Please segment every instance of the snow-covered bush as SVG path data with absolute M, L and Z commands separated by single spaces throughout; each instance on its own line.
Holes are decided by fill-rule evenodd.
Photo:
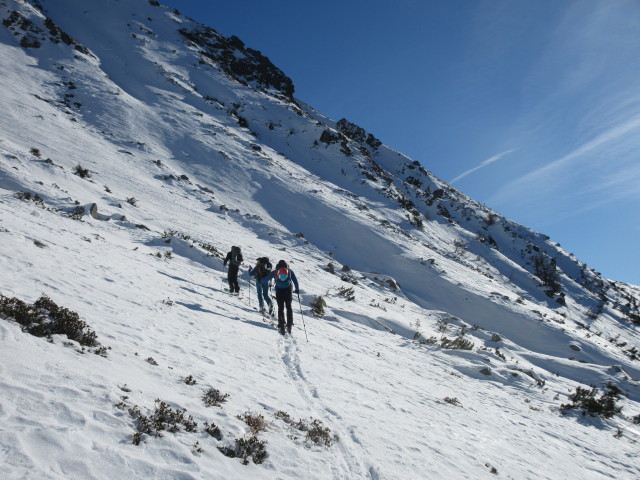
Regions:
M 85 178 L 91 178 L 91 174 L 90 174 L 88 169 L 83 168 L 79 163 L 74 169 L 74 173 L 84 179 Z
M 348 301 L 354 301 L 355 299 L 354 287 L 343 287 L 339 289 L 338 294 L 339 295 L 343 297 Z
M 135 427 L 137 431 L 133 436 L 132 444 L 137 445 L 143 440 L 144 434 L 156 437 L 162 437 L 162 432 L 167 431 L 173 433 L 179 432 L 183 429 L 188 432 L 197 432 L 197 424 L 191 415 L 186 416 L 186 409 L 173 409 L 165 402 L 158 399 L 155 403 L 154 411 L 149 415 L 143 415 L 140 409 L 137 405 L 130 408 L 129 413 L 135 420 Z
M 203 402 L 204 402 L 205 406 L 209 407 L 216 406 L 221 406 L 222 403 L 226 402 L 229 395 L 221 393 L 220 391 L 214 388 L 210 388 L 210 389 L 206 391 L 202 398 Z
M 324 427 L 320 420 L 311 418 L 308 424 L 307 422 L 302 429 L 306 428 L 307 430 L 306 439 L 320 446 L 330 447 L 338 438 L 336 434 L 332 435 L 330 430 L 328 427 Z
M 560 293 L 561 289 L 559 281 L 559 276 L 557 269 L 556 260 L 542 255 L 538 255 L 533 258 L 535 275 L 540 279 L 542 286 L 549 287 L 546 291 L 546 293 L 550 298 Z
M 29 305 L 17 298 L 10 298 L 0 294 L 0 316 L 14 320 L 21 325 L 24 331 L 36 336 L 49 338 L 53 335 L 62 334 L 84 346 L 95 347 L 99 345 L 96 333 L 88 328 L 86 322 L 82 321 L 77 313 L 56 304 L 48 297 L 43 295 L 33 305 Z
M 279 411 L 275 415 L 276 417 L 281 419 L 287 424 L 302 432 L 306 432 L 306 440 L 316 445 L 321 446 L 329 447 L 339 440 L 339 437 L 331 432 L 329 428 L 324 426 L 320 420 L 312 418 L 295 421 L 287 412 Z
M 324 309 L 327 305 L 326 302 L 322 296 L 317 296 L 314 300 L 309 303 L 310 308 L 311 307 L 313 315 L 318 318 L 322 318 L 325 312 Z
M 575 393 L 569 396 L 570 404 L 561 404 L 560 411 L 564 414 L 571 409 L 581 409 L 583 415 L 599 416 L 605 418 L 610 418 L 621 412 L 622 407 L 617 407 L 615 402 L 619 397 L 622 392 L 617 386 L 610 383 L 607 385 L 608 391 L 603 393 L 600 398 L 596 398 L 599 390 L 594 386 L 590 389 L 583 388 L 578 386 Z
M 261 432 L 266 431 L 269 425 L 264 416 L 257 413 L 251 412 L 244 412 L 246 413 L 237 416 L 237 418 L 245 422 L 251 431 L 254 435 Z
M 443 337 L 440 342 L 440 346 L 445 349 L 472 350 L 474 346 L 473 342 L 466 339 L 461 335 L 453 339 L 450 339 L 446 337 Z
M 213 423 L 209 424 L 210 423 L 206 422 L 204 424 L 204 431 L 210 435 L 218 440 L 222 440 L 222 434 L 219 427 Z
M 256 464 L 263 463 L 267 456 L 266 447 L 266 441 L 259 440 L 255 435 L 248 438 L 240 438 L 235 440 L 235 445 L 233 448 L 225 446 L 218 447 L 218 450 L 226 456 L 232 458 L 241 458 L 244 465 L 249 464 L 249 457 Z
M 461 405 L 458 399 L 454 397 L 445 397 L 444 400 L 447 403 L 457 406 L 461 406 Z
M 84 207 L 80 206 L 76 206 L 73 210 L 68 213 L 69 217 L 74 220 L 81 221 L 85 213 L 85 211 Z
M 37 204 L 41 206 L 45 203 L 44 202 L 41 197 L 37 194 L 32 195 L 30 192 L 17 192 L 16 195 L 20 199 L 28 201 L 32 201 Z

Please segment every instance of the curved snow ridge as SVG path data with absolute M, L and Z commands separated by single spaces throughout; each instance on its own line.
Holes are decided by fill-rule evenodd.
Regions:
M 377 471 L 374 466 L 365 466 L 361 460 L 364 453 L 357 446 L 360 442 L 355 434 L 354 429 L 349 427 L 345 430 L 342 426 L 345 422 L 339 413 L 324 404 L 316 386 L 309 381 L 304 374 L 300 359 L 298 346 L 295 338 L 278 338 L 278 345 L 285 373 L 295 385 L 301 397 L 308 406 L 310 411 L 317 412 L 331 425 L 330 430 L 336 434 L 339 440 L 334 445 L 339 454 L 339 461 L 332 466 L 334 478 L 367 479 L 375 479 L 379 478 Z

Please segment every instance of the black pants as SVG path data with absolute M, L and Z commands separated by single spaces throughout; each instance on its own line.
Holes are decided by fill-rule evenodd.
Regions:
M 228 269 L 228 281 L 230 289 L 230 292 L 235 293 L 239 293 L 238 275 L 239 269 L 239 265 L 230 265 Z
M 292 296 L 292 292 L 290 288 L 283 289 L 275 288 L 276 295 L 276 299 L 278 306 L 278 329 L 284 329 L 285 323 L 285 316 L 284 309 L 286 304 L 286 311 L 287 327 L 292 327 L 293 323 Z

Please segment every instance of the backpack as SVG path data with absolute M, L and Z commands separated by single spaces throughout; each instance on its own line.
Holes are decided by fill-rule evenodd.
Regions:
M 272 265 L 269 261 L 268 257 L 263 257 L 258 259 L 259 262 L 258 267 L 257 275 L 259 279 L 262 279 L 266 277 L 271 273 L 272 269 Z
M 238 247 L 233 246 L 231 250 L 231 254 L 230 265 L 232 265 L 239 266 L 242 262 L 243 258 L 239 247 Z
M 281 262 L 277 265 L 275 274 L 276 280 L 280 284 L 284 283 L 287 287 L 291 285 L 291 280 L 290 273 L 287 263 Z

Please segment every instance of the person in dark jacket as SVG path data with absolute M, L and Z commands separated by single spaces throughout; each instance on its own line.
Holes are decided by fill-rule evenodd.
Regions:
M 280 260 L 269 277 L 275 279 L 275 285 L 276 299 L 278 306 L 278 329 L 281 334 L 285 334 L 285 306 L 286 308 L 286 331 L 290 334 L 293 324 L 292 293 L 299 294 L 299 285 L 296 276 L 284 260 Z
M 269 315 L 273 315 L 273 305 L 269 293 L 270 280 L 271 280 L 272 265 L 267 257 L 262 257 L 257 259 L 257 263 L 253 268 L 249 269 L 249 275 L 255 277 L 257 294 L 261 313 L 264 313 L 264 301 L 267 302 Z
M 231 250 L 228 253 L 224 261 L 225 267 L 229 262 L 228 275 L 228 281 L 229 285 L 230 293 L 237 295 L 239 294 L 238 271 L 243 259 L 240 247 L 232 246 Z

